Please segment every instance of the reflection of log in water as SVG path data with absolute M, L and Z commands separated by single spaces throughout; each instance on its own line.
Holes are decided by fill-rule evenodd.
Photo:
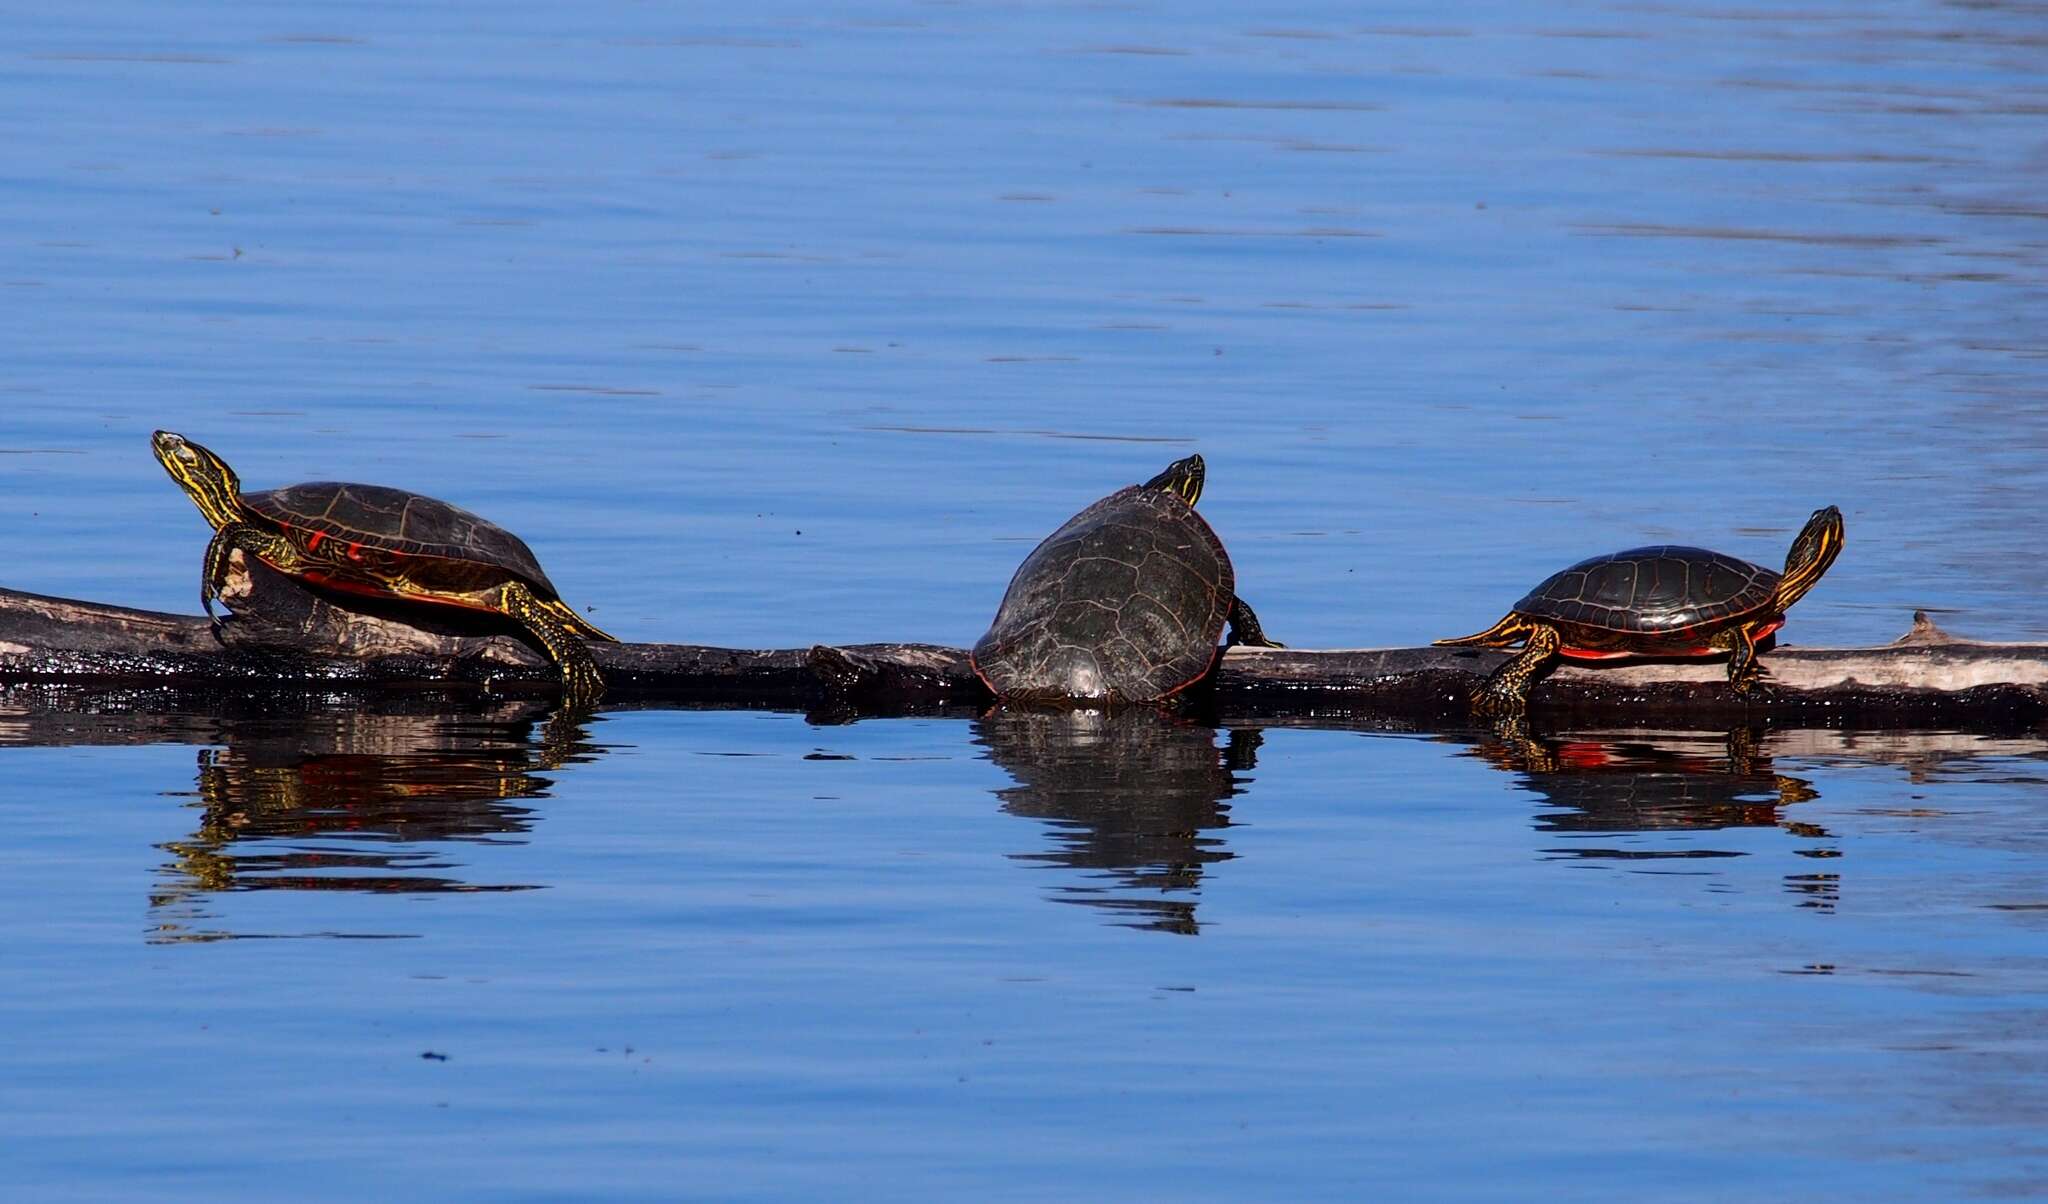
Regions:
M 1018 784 L 996 792 L 1008 813 L 1049 822 L 1056 845 L 1052 851 L 1017 855 L 1017 860 L 1093 872 L 1089 884 L 1059 886 L 1055 898 L 1105 909 L 1126 926 L 1189 934 L 1197 932 L 1197 897 L 1204 868 L 1232 857 L 1219 832 L 1229 824 L 1227 800 L 1241 788 L 1234 770 L 1252 768 L 1258 733 L 1232 732 L 1227 750 L 1218 750 L 1212 729 L 1180 723 L 1146 709 L 1110 712 L 1021 710 L 1002 708 L 976 722 L 976 740 Z
M 169 856 L 151 898 L 155 942 L 206 940 L 248 935 L 211 929 L 207 897 L 216 893 L 275 890 L 414 894 L 532 889 L 524 884 L 476 884 L 459 878 L 447 844 L 519 842 L 532 824 L 532 810 L 521 801 L 545 796 L 550 780 L 535 772 L 556 764 L 563 752 L 556 742 L 534 740 L 535 722 L 546 713 L 539 704 L 507 702 L 482 710 L 450 714 L 364 713 L 350 709 L 221 719 L 211 737 L 224 746 L 199 750 L 193 835 L 160 846 Z M 145 716 L 129 715 L 134 741 L 163 738 Z
M 1720 859 L 1746 856 L 1744 851 L 1700 846 L 1649 847 L 1586 839 L 1596 834 L 1642 834 L 1778 827 L 1803 844 L 1796 853 L 1823 860 L 1839 856 L 1828 831 L 1785 815 L 1786 808 L 1821 797 L 1808 780 L 1776 772 L 1757 731 L 1740 727 L 1719 738 L 1699 733 L 1640 733 L 1537 737 L 1521 721 L 1503 721 L 1492 739 L 1482 739 L 1471 753 L 1516 776 L 1518 786 L 1537 796 L 1546 807 L 1534 817 L 1537 831 L 1565 834 L 1582 842 L 1540 850 L 1545 856 L 1584 862 L 1638 863 Z M 1803 906 L 1832 910 L 1839 895 L 1839 873 L 1804 872 L 1786 876 L 1787 889 L 1801 898 Z

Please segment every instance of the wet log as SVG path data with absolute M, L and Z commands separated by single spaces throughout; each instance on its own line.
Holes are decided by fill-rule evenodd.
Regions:
M 2030 729 L 2048 722 L 2048 645 L 1992 643 L 1964 639 L 1941 630 L 1922 612 L 1915 612 L 1911 630 L 1889 645 L 1866 648 L 1773 647 L 1761 658 L 1767 675 L 1761 687 L 1742 695 L 1728 685 L 1725 659 L 1564 662 L 1530 691 L 1532 716 L 1579 720 L 1630 716 L 1732 725 L 1755 721 L 1826 726 L 1896 727 L 1948 723 Z M 1379 712 L 1448 720 L 1466 717 L 1471 690 L 1511 655 L 1491 650 L 1430 648 L 1357 650 L 1228 649 L 1214 674 L 1216 697 L 1229 713 L 1311 716 L 1326 711 Z
M 333 598 L 257 566 L 238 566 L 225 596 L 234 613 L 217 626 L 204 617 L 165 614 L 0 589 L 0 683 L 172 687 L 235 696 L 278 691 L 432 691 L 547 696 L 559 681 L 539 649 L 497 617 Z M 1778 647 L 1767 653 L 1768 686 L 1747 696 L 1731 691 L 1720 661 L 1565 664 L 1531 692 L 1534 713 L 1584 717 L 1673 717 L 1706 722 L 1776 721 L 1893 727 L 1946 723 L 2029 727 L 2048 722 L 2048 645 L 1983 643 L 1950 636 L 1919 614 L 1913 631 L 1890 646 L 1842 649 Z M 591 647 L 608 683 L 607 703 L 790 707 L 848 715 L 983 706 L 992 701 L 960 649 L 909 642 L 758 650 L 670 644 L 599 644 Z M 1204 715 L 1237 717 L 1384 714 L 1421 722 L 1463 720 L 1469 693 L 1506 655 L 1482 650 L 1428 648 L 1321 650 L 1232 648 L 1179 705 Z
M 259 564 L 245 567 L 238 554 L 223 599 L 233 610 L 219 624 L 201 616 L 175 615 L 0 589 L 0 682 L 20 684 L 120 685 L 229 695 L 310 690 L 485 692 L 507 696 L 550 695 L 559 690 L 560 678 L 539 647 L 498 616 L 343 599 L 312 590 Z M 749 650 L 686 645 L 596 644 L 591 648 L 609 684 L 608 698 L 643 696 L 730 705 L 807 706 L 827 695 L 808 665 L 809 649 Z

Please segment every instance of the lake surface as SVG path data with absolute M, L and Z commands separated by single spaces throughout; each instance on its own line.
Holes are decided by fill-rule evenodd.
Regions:
M 1030 545 L 1088 501 L 1196 450 L 1210 463 L 1203 502 L 1269 632 L 1296 647 L 1406 645 L 1483 628 L 1534 581 L 1577 558 L 1645 542 L 1694 542 L 1773 564 L 1814 507 L 1843 508 L 1849 547 L 1781 635 L 1786 644 L 1877 644 L 1925 608 L 1962 635 L 2048 639 L 2040 513 L 2048 488 L 2048 12 L 2033 4 L 1264 6 L 1027 4 L 310 6 L 109 4 L 21 11 L 0 66 L 0 585 L 192 613 L 205 525 L 147 454 L 150 429 L 173 428 L 222 452 L 252 489 L 322 477 L 412 486 L 491 516 L 529 540 L 568 599 L 621 638 L 767 647 L 889 639 L 971 643 Z M 613 709 L 566 733 L 533 706 L 257 697 L 235 706 L 18 689 L 0 692 L 0 965 L 0 1187 L 27 1198 L 699 1197 L 1284 1198 L 2000 1198 L 2048 1194 L 2048 743 L 2039 732 L 1349 730 L 1341 720 L 1219 730 L 1145 715 L 948 715 L 825 726 L 797 714 Z

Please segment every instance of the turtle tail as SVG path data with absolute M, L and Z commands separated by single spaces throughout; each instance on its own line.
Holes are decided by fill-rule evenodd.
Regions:
M 1462 637 L 1434 640 L 1432 646 L 1451 647 L 1506 647 L 1527 634 L 1530 624 L 1517 614 L 1511 612 L 1485 631 Z

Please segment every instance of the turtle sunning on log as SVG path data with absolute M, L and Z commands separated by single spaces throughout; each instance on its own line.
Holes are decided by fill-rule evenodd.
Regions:
M 973 669 L 999 697 L 1028 701 L 1147 702 L 1167 698 L 1205 676 L 1214 662 L 1227 621 L 1232 643 L 1273 647 L 1250 608 L 1237 597 L 1232 565 L 1218 537 L 1194 509 L 1205 482 L 1205 464 L 1198 454 L 1177 461 L 1145 484 L 1128 487 L 1094 503 L 1066 522 L 1027 557 L 1011 581 L 992 626 L 972 650 Z
M 1544 580 L 1492 627 L 1475 635 L 1435 641 L 1436 646 L 1509 647 L 1521 641 L 1524 650 L 1495 671 L 1473 697 L 1473 709 L 1480 714 L 1511 714 L 1526 709 L 1530 683 L 1557 658 L 1700 657 L 1727 653 L 1729 683 L 1738 694 L 1750 691 L 1764 673 L 1755 645 L 1784 625 L 1786 611 L 1813 587 L 1844 547 L 1844 521 L 1838 508 L 1829 506 L 1814 512 L 1790 548 L 1783 573 L 1702 548 L 1672 545 L 1637 548 L 1584 560 Z
M 216 530 L 205 554 L 201 597 L 209 616 L 227 578 L 230 551 L 238 549 L 283 574 L 329 589 L 405 602 L 500 613 L 518 622 L 539 642 L 559 668 L 571 703 L 594 702 L 604 685 L 584 640 L 615 641 L 563 602 L 527 545 L 512 533 L 452 504 L 404 490 L 343 482 L 312 482 L 244 495 L 235 472 L 213 452 L 172 432 L 156 431 L 152 438 L 153 453 Z

